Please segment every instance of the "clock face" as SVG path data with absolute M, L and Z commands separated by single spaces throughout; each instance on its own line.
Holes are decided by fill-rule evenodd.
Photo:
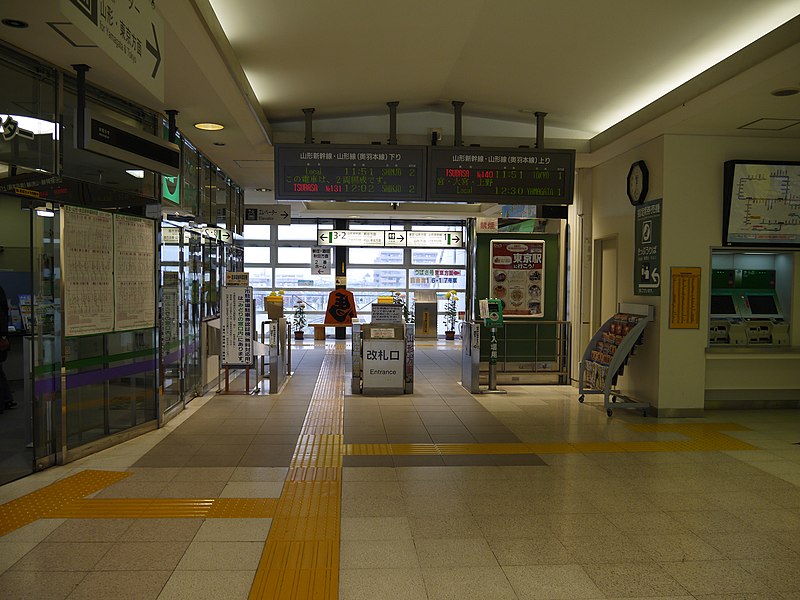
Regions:
M 637 161 L 631 165 L 627 179 L 627 194 L 630 202 L 634 205 L 638 205 L 642 203 L 647 195 L 648 183 L 648 172 L 644 161 Z

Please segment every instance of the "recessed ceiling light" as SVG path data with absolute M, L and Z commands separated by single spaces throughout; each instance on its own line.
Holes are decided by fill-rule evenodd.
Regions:
M 224 146 L 227 144 L 223 142 L 214 142 L 213 145 L 218 146 Z
M 260 192 L 268 192 L 272 191 L 270 188 L 266 188 L 262 187 L 260 188 L 256 188 L 255 191 Z
M 130 170 L 126 170 L 126 173 L 135 178 L 139 179 L 143 179 L 144 177 L 144 170 L 138 169 L 132 169 Z
M 9 27 L 21 29 L 28 28 L 29 24 L 27 22 L 20 20 L 11 18 L 2 19 L 2 24 Z
M 221 124 L 209 122 L 202 122 L 196 123 L 194 125 L 195 128 L 206 131 L 218 131 L 224 129 L 224 126 Z
M 800 93 L 800 89 L 796 88 L 781 88 L 775 90 L 771 92 L 772 95 L 778 97 L 792 96 Z

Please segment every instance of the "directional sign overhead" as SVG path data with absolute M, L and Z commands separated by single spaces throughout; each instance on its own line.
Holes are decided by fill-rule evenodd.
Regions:
M 155 3 L 150 0 L 59 0 L 60 10 L 70 22 L 86 35 L 111 58 L 150 92 L 160 101 L 164 102 L 164 70 L 162 64 L 164 43 L 163 22 L 155 10 Z
M 291 204 L 272 204 L 274 205 L 256 206 L 245 206 L 244 213 L 244 223 L 254 225 L 256 224 L 269 225 L 275 224 L 280 225 L 287 225 L 291 224 Z
M 203 233 L 207 236 L 215 238 L 223 242 L 233 242 L 234 238 L 233 232 L 223 228 L 205 228 Z
M 438 248 L 463 248 L 463 235 L 459 232 L 437 231 L 395 231 L 329 230 L 318 232 L 318 241 L 321 246 L 360 246 Z
M 459 232 L 437 231 L 410 231 L 404 232 L 407 237 L 405 246 L 410 247 L 450 247 L 459 248 L 463 247 L 463 235 Z

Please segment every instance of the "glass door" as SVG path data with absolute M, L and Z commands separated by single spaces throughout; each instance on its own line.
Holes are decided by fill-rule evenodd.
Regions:
M 163 405 L 163 411 L 167 411 L 181 403 L 184 397 L 183 386 L 183 348 L 181 343 L 183 324 L 182 305 L 183 287 L 181 282 L 182 270 L 181 264 L 183 253 L 182 247 L 183 235 L 183 228 L 162 224 L 161 266 L 161 345 Z
M 201 292 L 203 283 L 202 262 L 202 238 L 199 232 L 184 230 L 184 252 L 182 266 L 184 291 L 183 316 L 184 325 L 182 338 L 183 342 L 185 362 L 185 372 L 184 395 L 186 400 L 202 394 L 202 378 L 200 332 L 202 316 L 202 296 Z

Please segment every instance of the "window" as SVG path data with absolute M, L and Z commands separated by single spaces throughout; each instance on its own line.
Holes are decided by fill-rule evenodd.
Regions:
M 319 227 L 315 224 L 293 224 L 278 226 L 278 240 L 301 240 L 316 241 L 318 229 L 331 229 L 330 225 L 327 227 L 321 226 Z
M 270 240 L 271 229 L 271 225 L 251 225 L 249 224 L 244 226 L 244 237 L 248 240 Z
M 270 247 L 260 247 L 246 246 L 244 249 L 244 259 L 246 264 L 252 264 L 256 263 L 261 264 L 266 264 L 270 263 Z
M 291 263 L 310 264 L 311 260 L 311 248 L 305 247 L 278 247 L 278 263 L 283 264 Z
M 348 248 L 348 264 L 365 264 L 372 265 L 383 264 L 402 265 L 404 261 L 404 250 L 401 248 L 394 249 L 386 248 Z

